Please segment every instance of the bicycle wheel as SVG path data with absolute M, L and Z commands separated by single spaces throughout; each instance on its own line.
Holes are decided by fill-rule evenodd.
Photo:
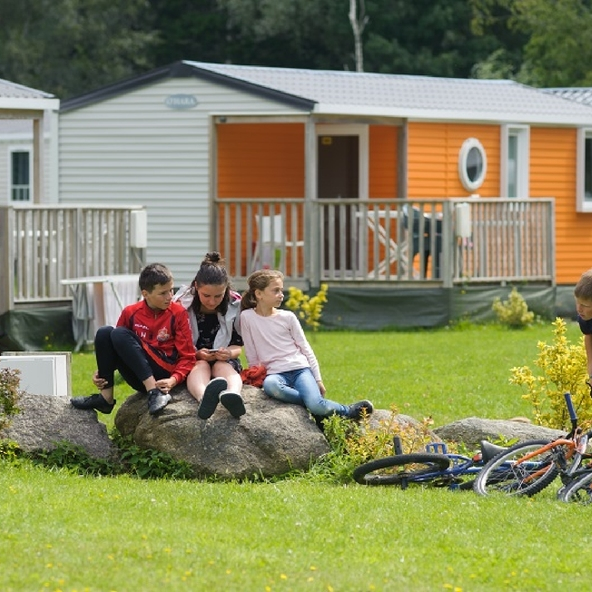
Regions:
M 592 503 L 592 470 L 584 473 L 562 488 L 558 492 L 558 499 L 563 502 L 574 503 L 578 503 L 584 505 L 588 505 Z
M 559 472 L 553 461 L 553 453 L 555 449 L 540 451 L 541 447 L 549 444 L 549 440 L 535 440 L 514 445 L 491 459 L 481 470 L 474 483 L 474 491 L 480 495 L 486 495 L 497 492 L 507 495 L 522 495 L 531 496 L 539 492 L 551 483 L 557 476 Z M 525 456 L 533 454 L 531 458 L 525 460 Z
M 354 470 L 353 475 L 356 482 L 366 485 L 396 485 L 404 487 L 409 483 L 427 482 L 438 477 L 449 467 L 450 461 L 448 457 L 442 454 L 420 453 L 411 453 L 392 456 L 375 460 L 361 465 Z

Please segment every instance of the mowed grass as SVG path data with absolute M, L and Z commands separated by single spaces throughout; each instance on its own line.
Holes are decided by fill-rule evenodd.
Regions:
M 144 481 L 128 478 L 90 478 L 36 468 L 0 466 L 0 590 L 121 591 L 150 590 L 359 591 L 370 590 L 547 591 L 567 586 L 584 590 L 590 588 L 592 551 L 589 508 L 558 503 L 551 488 L 532 498 L 481 498 L 472 493 L 433 489 L 367 488 L 354 483 L 338 486 L 299 477 L 272 483 L 231 483 Z M 552 342 L 551 325 L 511 332 L 494 326 L 420 332 L 382 333 L 320 333 L 311 337 L 331 397 L 348 403 L 367 396 L 380 408 L 394 404 L 401 412 L 417 417 L 432 416 L 437 426 L 472 415 L 494 418 L 530 414 L 518 388 L 508 384 L 509 368 L 534 362 L 538 340 Z M 93 356 L 74 356 L 74 387 L 92 393 Z M 573 341 L 580 339 L 578 327 L 570 326 L 568 336 Z

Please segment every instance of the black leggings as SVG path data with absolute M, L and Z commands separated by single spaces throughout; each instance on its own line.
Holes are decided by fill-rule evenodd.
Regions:
M 149 357 L 142 347 L 139 337 L 130 330 L 124 327 L 103 326 L 97 331 L 94 342 L 99 377 L 105 379 L 111 388 L 114 384 L 114 374 L 117 369 L 125 381 L 125 382 L 138 391 L 147 392 L 142 382 L 153 376 L 157 380 L 170 377 L 170 372 L 161 367 Z

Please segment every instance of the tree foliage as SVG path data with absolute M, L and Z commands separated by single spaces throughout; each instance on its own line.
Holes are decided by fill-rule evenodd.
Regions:
M 571 86 L 592 84 L 591 62 L 592 54 L 592 0 L 370 0 L 0 0 L 3 33 L 0 43 L 0 77 L 51 92 L 62 100 L 179 60 L 189 60 L 316 69 L 354 70 L 362 68 L 372 72 L 455 77 L 510 78 L 537 86 Z M 351 19 L 352 5 L 358 10 L 359 22 Z
M 146 59 L 146 50 L 158 40 L 152 29 L 148 0 L 0 0 L 0 16 L 2 20 L 3 32 L 0 48 L 0 77 L 52 93 L 62 99 L 91 90 L 146 70 L 153 66 Z

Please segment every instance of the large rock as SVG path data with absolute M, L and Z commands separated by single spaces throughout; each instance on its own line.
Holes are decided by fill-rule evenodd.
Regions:
M 89 455 L 96 458 L 109 458 L 115 453 L 116 448 L 108 436 L 106 426 L 97 419 L 96 411 L 79 411 L 71 406 L 69 398 L 62 396 L 34 395 L 23 393 L 19 398 L 17 405 L 21 412 L 13 417 L 10 427 L 3 431 L 0 436 L 17 442 L 21 449 L 30 452 L 41 450 L 52 450 L 59 441 L 66 441 L 84 448 Z
M 138 446 L 168 453 L 175 459 L 189 462 L 197 476 L 214 475 L 227 478 L 242 478 L 260 475 L 267 477 L 283 474 L 293 469 L 308 469 L 311 461 L 330 451 L 324 436 L 303 407 L 275 401 L 263 394 L 262 390 L 249 386 L 243 386 L 242 395 L 245 401 L 246 413 L 239 419 L 233 418 L 225 408 L 219 405 L 213 416 L 205 421 L 197 417 L 198 405 L 183 385 L 172 391 L 173 399 L 160 414 L 153 416 L 148 413 L 146 397 L 137 393 L 128 398 L 118 410 L 114 423 L 123 436 L 132 436 Z
M 458 442 L 464 443 L 468 446 L 477 446 L 481 440 L 487 440 L 494 441 L 502 437 L 507 440 L 517 439 L 521 442 L 530 440 L 543 439 L 551 440 L 563 436 L 565 432 L 528 423 L 524 421 L 483 419 L 472 417 L 456 421 L 450 424 L 434 429 L 435 433 L 445 441 Z

